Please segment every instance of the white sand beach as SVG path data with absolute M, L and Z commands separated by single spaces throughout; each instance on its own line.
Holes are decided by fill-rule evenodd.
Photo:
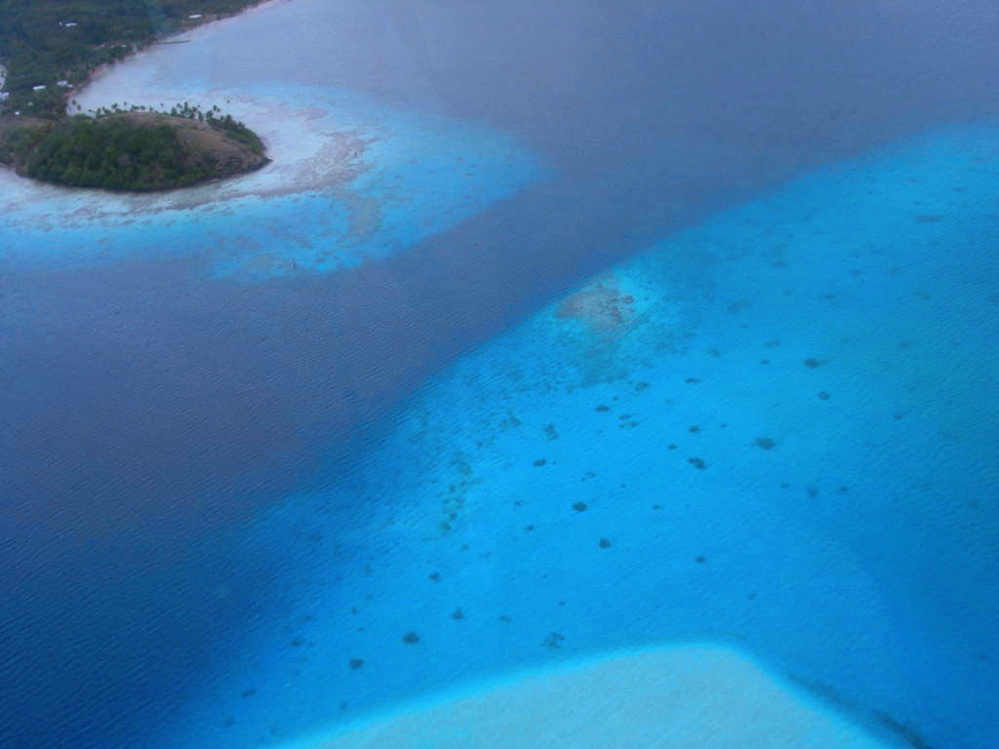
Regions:
M 684 646 L 606 657 L 568 668 L 525 676 L 497 687 L 432 706 L 407 711 L 326 738 L 298 744 L 295 749 L 377 749 L 529 747 L 668 747 L 672 749 L 869 749 L 886 745 L 766 672 L 752 660 L 730 649 L 710 646 Z
M 206 204 L 217 204 L 252 196 L 263 197 L 326 190 L 350 181 L 366 168 L 362 157 L 370 138 L 361 133 L 356 123 L 347 124 L 322 106 L 292 101 L 278 93 L 267 95 L 237 87 L 209 87 L 192 83 L 176 89 L 170 85 L 168 70 L 172 59 L 183 53 L 208 55 L 215 38 L 247 19 L 280 8 L 281 3 L 263 2 L 235 16 L 202 25 L 182 33 L 185 51 L 171 44 L 156 44 L 116 65 L 102 67 L 71 97 L 70 112 L 92 113 L 100 107 L 142 105 L 164 110 L 185 102 L 207 110 L 216 105 L 250 126 L 264 140 L 271 163 L 262 169 L 234 179 L 200 185 L 189 189 L 142 195 L 75 193 L 76 205 L 65 212 L 91 218 L 185 209 Z M 11 170 L 0 170 L 0 179 L 9 211 L 47 198 L 68 195 L 65 189 L 17 177 Z
M 321 190 L 350 181 L 364 168 L 361 159 L 367 139 L 356 129 L 346 125 L 323 107 L 294 103 L 287 99 L 231 89 L 221 90 L 192 88 L 173 91 L 158 86 L 155 80 L 160 73 L 158 62 L 170 55 L 156 47 L 94 79 L 76 98 L 87 112 L 120 101 L 166 109 L 184 102 L 206 109 L 218 104 L 228 113 L 250 125 L 264 141 L 272 163 L 265 168 L 239 178 L 201 188 L 162 196 L 169 206 L 183 208 L 189 205 L 238 198 L 249 195 L 266 196 Z

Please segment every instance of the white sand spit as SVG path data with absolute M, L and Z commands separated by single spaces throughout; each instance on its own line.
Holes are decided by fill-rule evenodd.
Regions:
M 870 749 L 883 744 L 842 718 L 772 677 L 749 659 L 722 647 L 687 646 L 641 652 L 593 661 L 571 669 L 531 675 L 492 689 L 433 706 L 409 711 L 326 738 L 298 745 L 315 749 L 370 749 L 526 747 L 667 747 L 675 749 Z

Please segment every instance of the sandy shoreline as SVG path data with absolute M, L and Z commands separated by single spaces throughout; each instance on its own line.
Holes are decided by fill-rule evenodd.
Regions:
M 219 274 L 246 273 L 260 278 L 286 267 L 326 272 L 358 261 L 361 255 L 393 253 L 461 220 L 544 174 L 534 156 L 506 135 L 481 126 L 390 106 L 368 92 L 345 89 L 325 80 L 319 85 L 269 74 L 266 61 L 284 53 L 283 39 L 270 34 L 271 27 L 297 23 L 294 3 L 271 0 L 238 15 L 201 26 L 182 35 L 186 44 L 154 45 L 96 76 L 74 96 L 82 111 L 138 105 L 161 111 L 186 103 L 207 110 L 216 105 L 251 129 L 263 140 L 270 163 L 248 174 L 166 192 L 133 193 L 62 187 L 19 177 L 10 169 L 0 169 L 0 188 L 5 230 L 33 237 L 37 248 L 85 262 L 135 250 L 124 227 L 134 227 L 152 246 L 173 252 L 208 251 Z M 250 44 L 265 65 L 248 75 L 237 65 L 222 65 Z M 35 252 L 13 251 L 32 263 L 42 256 Z M 165 238 L 175 223 L 183 242 Z
M 329 736 L 306 739 L 284 749 L 415 749 L 419 747 L 478 747 L 483 749 L 520 746 L 569 747 L 668 747 L 672 749 L 870 749 L 889 746 L 766 672 L 750 659 L 728 648 L 706 645 L 690 645 L 619 654 L 545 672 L 530 673 L 506 683 L 448 701 L 404 711 Z
M 70 199 L 62 218 L 73 220 L 109 219 L 138 211 L 145 214 L 188 209 L 246 198 L 263 198 L 334 189 L 341 190 L 367 168 L 361 159 L 370 141 L 353 127 L 339 124 L 331 112 L 320 105 L 306 106 L 274 96 L 233 89 L 165 90 L 157 84 L 161 57 L 177 49 L 161 43 L 182 37 L 189 42 L 184 47 L 208 44 L 228 24 L 281 6 L 288 0 L 263 0 L 232 16 L 216 19 L 157 40 L 120 63 L 95 70 L 86 83 L 72 95 L 85 114 L 114 103 L 167 108 L 185 101 L 207 110 L 217 103 L 223 111 L 244 122 L 262 138 L 271 163 L 259 170 L 237 177 L 177 190 L 151 193 L 114 193 L 49 185 L 22 177 L 5 168 L 0 175 L 5 194 L 5 210 L 14 211 L 45 199 Z

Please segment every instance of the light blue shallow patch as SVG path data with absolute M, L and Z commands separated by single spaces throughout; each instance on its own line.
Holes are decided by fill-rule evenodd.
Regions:
M 246 548 L 283 560 L 292 605 L 250 631 L 244 650 L 218 654 L 222 667 L 168 736 L 166 746 L 271 746 L 465 679 L 641 643 L 716 640 L 747 650 L 900 744 L 973 748 L 989 745 L 999 707 L 996 558 L 995 393 L 999 387 L 999 253 L 996 249 L 999 131 L 985 127 L 936 133 L 856 162 L 838 165 L 669 240 L 605 275 L 467 356 L 432 381 L 400 412 L 386 442 L 337 487 L 290 498 L 262 521 Z
M 44 188 L 37 199 L 9 205 L 0 219 L 0 262 L 26 267 L 66 268 L 118 261 L 128 258 L 204 256 L 209 275 L 247 281 L 304 272 L 328 272 L 399 252 L 462 221 L 546 175 L 535 155 L 515 140 L 486 127 L 385 107 L 365 96 L 340 90 L 271 84 L 255 86 L 241 95 L 285 103 L 294 109 L 314 108 L 315 127 L 345 133 L 363 144 L 347 166 L 353 178 L 324 187 L 285 194 L 218 199 L 217 186 L 209 185 L 169 194 L 204 204 L 166 209 L 161 195 L 109 195 L 103 192 Z M 192 89 L 208 86 L 204 83 L 189 82 Z

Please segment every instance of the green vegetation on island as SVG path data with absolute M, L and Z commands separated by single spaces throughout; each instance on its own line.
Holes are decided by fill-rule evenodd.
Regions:
M 116 62 L 164 37 L 218 18 L 235 14 L 261 0 L 0 0 L 0 141 L 0 163 L 12 166 L 23 176 L 64 185 L 133 191 L 166 190 L 244 173 L 268 164 L 260 138 L 247 127 L 214 107 L 207 111 L 186 104 L 164 113 L 140 107 L 99 109 L 93 116 L 66 114 L 73 90 L 101 66 Z
M 166 113 L 151 111 L 142 108 L 99 110 L 96 117 L 77 115 L 64 118 L 57 122 L 22 118 L 0 118 L 0 162 L 16 167 L 18 174 L 56 184 L 113 190 L 148 191 L 172 189 L 252 171 L 268 163 L 262 143 L 254 133 L 230 116 L 217 113 L 217 107 L 207 113 L 185 104 Z
M 164 37 L 221 17 L 234 15 L 261 0 L 0 0 L 0 63 L 7 68 L 7 77 L 0 99 L 0 114 L 12 114 L 18 110 L 22 115 L 56 119 L 65 113 L 68 94 L 102 65 L 111 64 Z

